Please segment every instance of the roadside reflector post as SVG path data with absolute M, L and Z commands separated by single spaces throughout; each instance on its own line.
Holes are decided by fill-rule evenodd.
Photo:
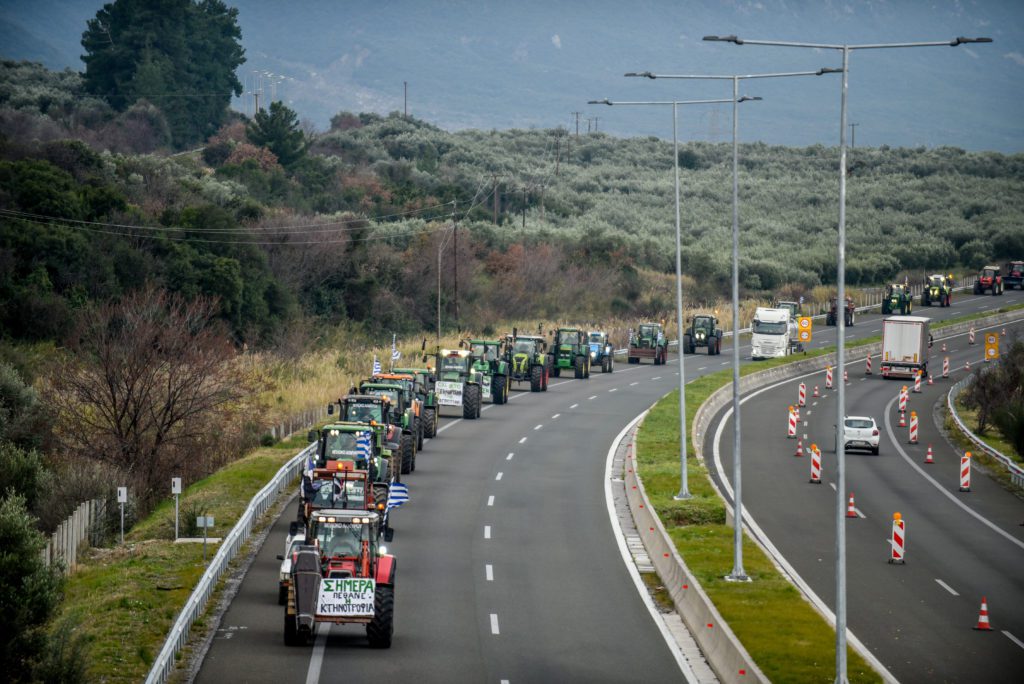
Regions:
M 891 538 L 891 548 L 889 562 L 891 564 L 905 564 L 904 554 L 905 548 L 905 524 L 900 513 L 896 512 L 893 516 L 893 520 Z

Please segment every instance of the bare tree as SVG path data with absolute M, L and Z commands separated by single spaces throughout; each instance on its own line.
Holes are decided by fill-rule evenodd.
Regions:
M 195 479 L 218 465 L 226 439 L 237 427 L 253 387 L 222 324 L 216 318 L 217 302 L 207 299 L 187 300 L 151 287 L 131 294 L 119 302 L 98 307 L 84 315 L 65 357 L 50 379 L 51 401 L 57 412 L 57 435 L 67 457 L 95 460 L 115 467 L 130 481 L 141 504 L 150 503 L 169 486 L 169 476 L 181 474 Z

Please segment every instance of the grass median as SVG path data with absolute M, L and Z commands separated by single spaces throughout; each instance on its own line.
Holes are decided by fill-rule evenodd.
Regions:
M 204 571 L 202 543 L 174 543 L 174 503 L 168 500 L 126 534 L 124 545 L 85 551 L 76 572 L 69 577 L 57 625 L 73 625 L 73 633 L 82 639 L 87 663 L 87 681 L 136 682 L 144 680 L 173 623 Z M 252 498 L 304 444 L 304 440 L 292 440 L 270 448 L 261 448 L 189 487 L 180 498 L 181 535 L 185 537 L 197 514 L 214 515 L 216 525 L 210 536 L 222 537 L 234 527 Z M 207 545 L 207 559 L 217 552 L 217 544 Z M 202 619 L 192 629 L 202 629 Z

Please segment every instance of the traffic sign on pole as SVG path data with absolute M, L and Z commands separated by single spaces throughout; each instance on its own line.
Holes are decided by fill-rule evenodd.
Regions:
M 996 332 L 987 332 L 985 335 L 985 362 L 991 361 L 999 358 L 999 334 Z

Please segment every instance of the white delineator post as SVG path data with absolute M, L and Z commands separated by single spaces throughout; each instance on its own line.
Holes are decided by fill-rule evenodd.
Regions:
M 904 553 L 905 551 L 905 522 L 903 521 L 900 513 L 896 512 L 893 517 L 893 521 L 891 539 L 891 549 L 889 561 L 890 564 L 901 564 L 905 563 Z
M 918 444 L 918 418 L 915 411 L 911 411 L 910 417 L 909 436 L 909 444 Z
M 796 431 L 797 426 L 796 415 L 793 406 L 790 406 L 789 409 L 788 419 L 787 438 L 795 438 L 797 430 Z
M 821 454 L 816 444 L 812 444 L 810 448 L 811 458 L 811 470 L 810 483 L 817 484 L 821 484 Z
M 833 389 L 833 373 L 831 365 L 828 366 L 826 366 L 826 376 L 825 389 Z
M 971 452 L 967 451 L 960 459 L 960 481 L 959 492 L 970 492 L 971 466 Z
M 806 405 L 806 386 L 804 383 L 800 383 L 798 393 L 798 406 L 802 407 Z

